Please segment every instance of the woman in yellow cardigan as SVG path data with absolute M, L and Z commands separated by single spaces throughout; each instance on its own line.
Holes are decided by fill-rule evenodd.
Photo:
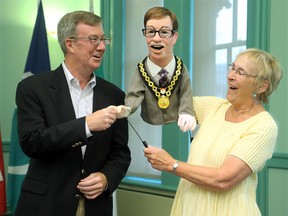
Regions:
M 212 97 L 194 97 L 193 102 L 195 117 L 200 128 L 191 145 L 189 157 L 187 162 L 178 161 L 163 149 L 150 146 L 144 149 L 145 155 L 154 169 L 173 173 L 181 178 L 171 212 L 171 216 L 185 216 L 189 215 L 200 216 L 206 215 L 213 216 L 232 216 L 253 216 L 261 214 L 256 202 L 257 174 L 263 167 L 265 163 L 272 155 L 276 141 L 278 129 L 277 125 L 270 114 L 265 110 L 263 103 L 268 103 L 268 97 L 277 87 L 282 77 L 282 70 L 277 60 L 266 52 L 256 49 L 247 49 L 239 54 L 234 62 L 229 67 L 227 78 L 228 86 L 227 99 Z

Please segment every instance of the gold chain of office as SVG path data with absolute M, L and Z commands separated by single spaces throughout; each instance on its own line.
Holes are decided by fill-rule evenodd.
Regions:
M 158 99 L 158 105 L 161 109 L 165 109 L 170 105 L 170 101 L 169 98 L 171 95 L 171 93 L 178 79 L 181 74 L 182 64 L 182 62 L 180 58 L 176 56 L 177 62 L 176 61 L 177 64 L 176 69 L 174 75 L 171 80 L 169 84 L 166 88 L 160 88 L 156 86 L 155 85 L 153 81 L 152 82 L 149 76 L 145 70 L 144 63 L 140 63 L 138 64 L 139 70 L 144 78 L 144 79 L 155 94 L 155 95 Z

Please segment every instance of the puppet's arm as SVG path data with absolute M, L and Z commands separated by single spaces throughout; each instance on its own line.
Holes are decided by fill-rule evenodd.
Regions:
M 120 105 L 115 107 L 117 110 L 116 118 L 118 119 L 121 118 L 125 118 L 134 113 L 140 105 L 144 98 L 145 86 L 142 79 L 139 74 L 138 69 L 136 69 L 134 73 L 130 84 L 129 89 L 126 95 L 125 100 L 125 105 Z
M 138 108 L 141 104 L 144 99 L 144 95 L 146 90 L 146 86 L 141 77 L 138 71 L 138 69 L 136 69 L 134 73 L 131 81 L 129 87 L 128 91 L 125 98 L 125 107 L 122 107 L 123 112 L 127 113 L 129 112 L 128 116 L 134 113 Z
M 180 101 L 179 110 L 178 125 L 180 129 L 184 132 L 191 130 L 193 131 L 196 127 L 197 123 L 196 120 L 193 115 L 194 111 L 193 109 L 192 92 L 191 84 L 189 75 L 186 67 L 184 65 L 183 76 L 180 85 L 180 92 L 179 97 Z

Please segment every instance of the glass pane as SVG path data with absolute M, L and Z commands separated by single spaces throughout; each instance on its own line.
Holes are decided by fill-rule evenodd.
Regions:
M 231 57 L 232 61 L 234 61 L 237 55 L 242 51 L 246 49 L 246 46 L 239 46 L 237 47 L 233 47 L 232 50 L 232 56 Z M 228 64 L 231 63 L 230 61 Z
M 240 0 L 242 1 L 238 1 L 237 19 L 238 20 L 237 31 L 237 40 L 239 40 L 246 41 L 247 25 L 247 0 Z
M 224 7 L 219 11 L 218 16 L 216 20 L 216 45 L 224 44 L 233 42 L 232 41 L 233 25 L 233 9 L 232 0 L 230 0 L 230 3 L 232 4 L 228 4 L 229 6 Z
M 150 177 L 159 178 L 161 173 L 151 167 L 151 165 L 144 156 L 143 149 L 144 147 L 140 139 L 147 142 L 149 146 L 150 145 L 160 147 L 162 146 L 162 126 L 151 125 L 143 121 L 140 116 L 141 108 L 140 106 L 135 113 L 128 117 L 129 121 L 137 132 L 139 134 L 140 138 L 139 138 L 133 129 L 129 124 L 129 146 L 131 151 L 132 159 L 127 175 L 129 176 Z
M 216 73 L 217 73 L 215 77 L 216 86 L 215 91 L 215 96 L 224 98 L 226 97 L 227 85 L 227 49 L 222 49 L 220 50 L 216 50 L 216 60 L 215 58 L 216 64 Z

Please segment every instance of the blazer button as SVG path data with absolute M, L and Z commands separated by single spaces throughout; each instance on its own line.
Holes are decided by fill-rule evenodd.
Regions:
M 80 199 L 81 197 L 81 195 L 80 194 L 76 194 L 75 197 L 75 198 Z
M 83 174 L 85 174 L 85 169 L 82 169 L 81 172 Z

